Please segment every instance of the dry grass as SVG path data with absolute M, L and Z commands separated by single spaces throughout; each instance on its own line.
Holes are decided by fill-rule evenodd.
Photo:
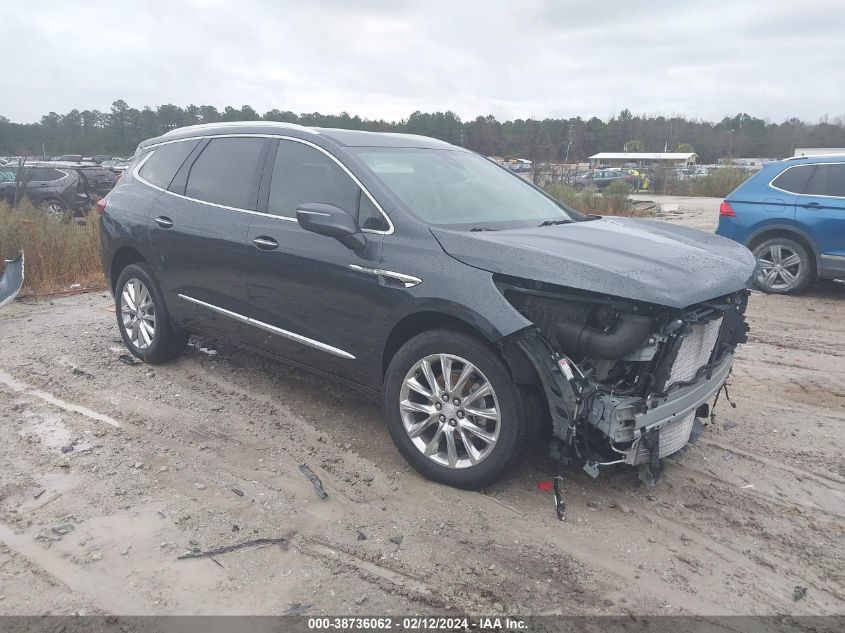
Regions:
M 632 205 L 629 196 L 628 186 L 622 182 L 616 182 L 610 184 L 601 192 L 591 186 L 579 192 L 573 187 L 559 183 L 550 185 L 546 190 L 549 194 L 565 204 L 583 213 L 588 214 L 610 215 L 631 217 L 641 215 L 640 211 Z
M 3 259 L 13 259 L 21 249 L 25 254 L 25 273 L 24 288 L 36 294 L 42 294 L 70 289 L 75 283 L 83 287 L 102 287 L 105 283 L 100 261 L 99 215 L 92 213 L 86 223 L 82 225 L 49 217 L 44 210 L 24 200 L 14 209 L 0 201 L 0 267 Z

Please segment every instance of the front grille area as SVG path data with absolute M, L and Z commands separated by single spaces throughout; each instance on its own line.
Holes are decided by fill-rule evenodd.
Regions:
M 673 454 L 685 446 L 688 442 L 693 428 L 695 411 L 693 411 L 683 418 L 667 424 L 659 430 L 659 457 L 662 458 Z M 649 452 L 642 440 L 637 443 L 633 458 L 629 454 L 628 463 L 636 465 L 646 463 L 649 458 Z
M 718 338 L 723 318 L 719 318 L 702 323 L 691 324 L 691 332 L 683 338 L 673 365 L 661 391 L 665 391 L 675 384 L 688 382 L 694 379 L 699 369 L 707 364 Z

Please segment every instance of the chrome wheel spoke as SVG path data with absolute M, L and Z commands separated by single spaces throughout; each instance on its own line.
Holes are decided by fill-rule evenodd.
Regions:
M 484 418 L 492 420 L 499 420 L 499 415 L 497 409 L 493 408 L 477 408 L 465 407 L 464 411 L 467 415 Z
M 458 432 L 470 460 L 473 465 L 479 462 L 482 453 L 476 448 L 467 434 L 465 428 L 459 428 Z
M 786 283 L 790 285 L 794 284 L 796 281 L 796 276 L 786 269 L 784 268 L 780 270 L 780 278 Z
M 780 264 L 784 267 L 791 267 L 796 265 L 800 265 L 801 260 L 798 255 L 793 253 L 784 259 Z
M 492 394 L 492 389 L 489 383 L 485 382 L 482 386 L 475 391 L 471 392 L 464 400 L 464 406 L 468 405 L 472 402 L 474 402 L 480 398 L 482 398 Z
M 444 433 L 444 428 L 442 424 L 437 430 L 432 439 L 428 443 L 425 447 L 424 452 L 425 456 L 431 456 L 437 452 L 439 448 L 442 437 Z
M 447 449 L 447 454 L 448 464 L 451 468 L 455 468 L 457 466 L 458 458 L 454 429 L 450 428 L 445 433 Z
M 465 420 L 461 425 L 464 430 L 481 439 L 487 443 L 492 444 L 496 442 L 496 436 L 474 423 Z
M 437 422 L 437 416 L 433 415 L 418 423 L 411 426 L 407 428 L 408 435 L 413 439 L 418 437 L 427 429 L 434 423 Z
M 779 275 L 777 269 L 773 268 L 764 276 L 763 283 L 768 286 L 773 286 Z
M 450 392 L 452 391 L 451 380 L 452 362 L 450 357 L 444 354 L 440 354 L 440 363 L 445 391 Z
M 770 252 L 772 259 L 775 263 L 781 263 L 782 259 L 782 247 L 779 245 L 774 245 L 770 247 Z
M 473 366 L 467 363 L 464 366 L 461 372 L 452 389 L 452 392 L 460 397 L 460 395 L 468 379 L 473 372 L 474 368 Z
M 415 402 L 408 400 L 400 402 L 400 408 L 405 411 L 420 413 L 423 413 L 427 415 L 433 415 L 436 411 L 434 406 Z
M 410 378 L 406 379 L 404 384 L 408 386 L 411 390 L 425 397 L 430 400 L 434 400 L 435 394 L 421 384 L 415 376 Z
M 436 380 L 430 360 L 424 360 L 421 364 L 420 368 L 425 378 L 428 383 L 432 393 L 435 394 L 439 391 L 439 386 Z

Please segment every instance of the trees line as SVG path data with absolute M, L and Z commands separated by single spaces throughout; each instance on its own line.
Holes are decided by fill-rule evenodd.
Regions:
M 177 127 L 206 122 L 258 120 L 279 121 L 311 126 L 422 134 L 467 147 L 486 155 L 527 158 L 536 162 L 582 161 L 599 151 L 696 151 L 701 163 L 712 163 L 721 158 L 752 157 L 773 158 L 791 156 L 796 147 L 845 147 L 845 123 L 841 118 L 810 123 L 793 118 L 781 123 L 773 123 L 742 113 L 716 123 L 677 116 L 638 116 L 625 109 L 605 122 L 597 117 L 583 118 L 500 121 L 490 115 L 464 121 L 451 111 L 430 113 L 415 112 L 399 122 L 363 118 L 345 113 L 330 115 L 273 110 L 260 114 L 250 106 L 218 108 L 206 105 L 181 107 L 171 104 L 134 109 L 122 100 L 116 100 L 108 112 L 75 109 L 63 115 L 51 112 L 36 123 L 20 124 L 0 116 L 0 155 L 57 155 L 65 153 L 131 155 L 139 142 Z

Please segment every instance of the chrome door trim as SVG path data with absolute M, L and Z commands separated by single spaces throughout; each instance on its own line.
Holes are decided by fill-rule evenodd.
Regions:
M 300 138 L 274 134 L 223 134 L 219 135 L 201 135 L 165 141 L 144 147 L 143 150 L 151 150 L 132 171 L 133 176 L 141 182 L 157 190 L 183 199 L 208 205 L 233 211 L 274 218 L 284 221 L 298 222 L 295 217 L 289 217 L 217 204 L 175 193 L 157 186 L 142 178 L 139 174 L 140 169 L 159 146 L 172 143 L 194 140 L 201 141 L 205 139 L 226 138 L 265 138 L 287 140 L 307 145 L 323 153 L 336 163 L 355 183 L 379 211 L 387 222 L 389 229 L 384 231 L 368 229 L 361 229 L 361 232 L 387 235 L 394 234 L 395 228 L 391 219 L 365 186 L 361 182 L 340 160 L 327 150 L 314 143 Z
M 378 276 L 382 276 L 396 281 L 400 283 L 406 288 L 411 288 L 421 283 L 422 279 L 411 275 L 383 269 L 372 268 L 354 264 L 349 264 L 349 268 L 361 272 Z
M 253 326 L 294 341 L 320 350 L 345 359 L 355 360 L 355 356 L 345 351 L 322 342 L 294 333 L 246 316 L 197 299 L 180 293 L 178 297 L 186 301 L 191 302 L 239 321 Z

